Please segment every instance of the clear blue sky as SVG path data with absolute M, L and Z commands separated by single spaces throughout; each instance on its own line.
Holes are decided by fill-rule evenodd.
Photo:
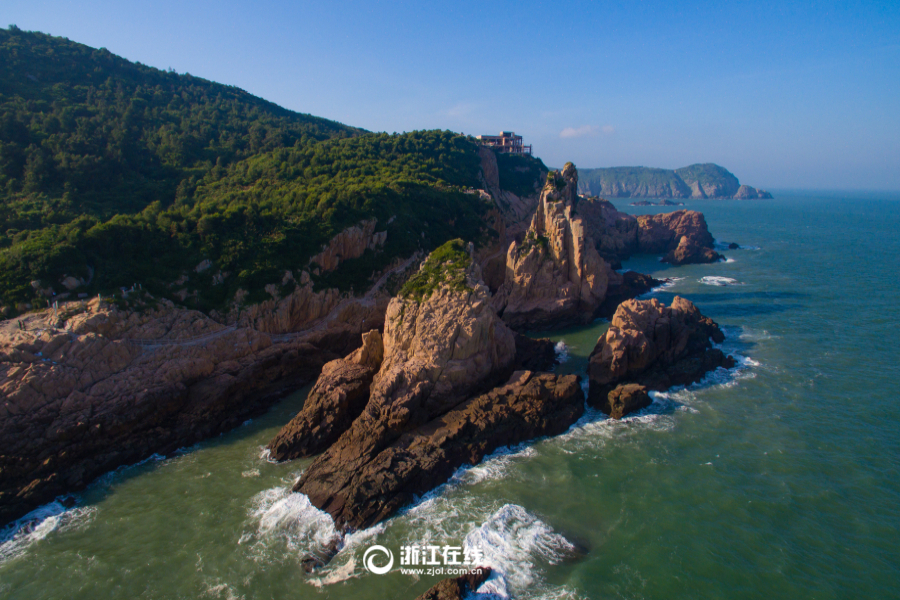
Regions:
M 474 134 L 513 130 L 523 135 L 550 167 L 571 160 L 581 167 L 640 165 L 673 168 L 697 162 L 716 162 L 732 170 L 745 184 L 773 188 L 900 189 L 900 1 L 889 2 L 545 2 L 514 0 L 382 2 L 214 1 L 3 0 L 0 18 L 27 30 L 38 30 L 109 50 L 128 59 L 237 86 L 293 110 L 315 114 L 371 130 L 392 132 L 435 127 Z

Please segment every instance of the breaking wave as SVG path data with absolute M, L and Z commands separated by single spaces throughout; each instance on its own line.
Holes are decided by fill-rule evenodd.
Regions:
M 34 544 L 43 540 L 54 532 L 63 532 L 87 525 L 92 519 L 97 510 L 94 506 L 82 507 L 78 506 L 67 508 L 62 501 L 56 500 L 36 509 L 12 523 L 0 532 L 0 565 L 21 556 Z
M 706 285 L 721 286 L 744 285 L 742 282 L 732 278 L 720 276 L 705 276 L 700 279 L 699 282 Z

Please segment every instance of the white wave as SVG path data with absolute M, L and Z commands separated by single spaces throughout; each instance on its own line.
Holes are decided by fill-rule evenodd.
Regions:
M 342 542 L 342 538 L 329 514 L 313 506 L 305 494 L 291 492 L 289 485 L 266 489 L 253 496 L 249 513 L 250 520 L 256 525 L 256 531 L 243 534 L 237 542 L 242 545 L 253 540 L 253 546 L 257 558 L 276 544 L 283 545 L 293 554 L 297 555 L 301 558 L 307 555 L 321 556 L 325 553 L 326 548 Z
M 729 257 L 725 257 L 723 262 L 728 263 L 734 263 L 735 261 L 735 259 Z
M 508 598 L 536 588 L 540 585 L 539 564 L 556 564 L 575 551 L 574 545 L 542 521 L 518 505 L 506 504 L 496 511 L 479 527 L 471 531 L 465 538 L 463 546 L 470 553 L 480 552 L 484 558 L 478 565 L 492 568 L 492 576 L 477 590 L 479 594 L 492 594 L 501 598 Z
M 509 447 L 501 447 L 483 459 L 480 463 L 471 466 L 467 465 L 459 468 L 451 478 L 450 483 L 460 483 L 469 485 L 490 480 L 498 480 L 506 477 L 511 467 L 522 460 L 536 456 L 538 451 L 529 442 Z
M 61 532 L 84 526 L 90 522 L 97 510 L 95 506 L 66 508 L 58 499 L 34 510 L 7 526 L 4 530 L 0 531 L 0 565 L 23 555 L 32 545 L 46 539 L 52 532 Z
M 650 289 L 645 295 L 656 293 L 673 287 L 679 282 L 685 279 L 685 277 L 669 277 L 664 279 L 660 285 Z
M 560 340 L 555 346 L 554 349 L 557 359 L 560 364 L 567 362 L 569 359 L 569 347 L 564 341 Z
M 705 276 L 700 279 L 699 282 L 706 285 L 723 286 L 740 285 L 744 285 L 743 283 L 736 280 L 732 278 L 720 276 Z
M 261 473 L 259 469 L 250 469 L 241 473 L 241 476 L 245 478 L 251 478 L 260 477 Z

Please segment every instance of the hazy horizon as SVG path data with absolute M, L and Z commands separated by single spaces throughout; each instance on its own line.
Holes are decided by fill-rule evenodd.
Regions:
M 233 2 L 176 3 L 168 0 L 151 5 L 123 7 L 105 0 L 69 4 L 60 0 L 38 3 L 11 0 L 5 8 L 7 23 L 107 49 L 129 60 L 236 86 L 294 111 L 313 114 L 374 131 L 445 129 L 475 135 L 510 130 L 522 135 L 549 167 L 571 161 L 582 167 L 641 166 L 672 168 L 711 161 L 732 171 L 742 183 L 765 189 L 900 191 L 900 110 L 900 8 L 891 4 L 787 3 L 749 7 L 708 3 L 678 4 L 656 2 L 600 8 L 591 3 L 546 4 L 526 1 L 509 7 L 463 2 L 451 6 L 404 3 L 375 8 L 359 1 L 328 4 L 265 2 L 247 6 Z

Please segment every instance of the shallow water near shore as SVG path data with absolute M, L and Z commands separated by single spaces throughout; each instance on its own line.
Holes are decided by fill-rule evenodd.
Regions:
M 634 257 L 623 267 L 674 279 L 651 295 L 668 303 L 676 293 L 690 299 L 725 329 L 723 349 L 739 358 L 738 369 L 711 374 L 702 384 L 656 395 L 650 408 L 616 423 L 591 410 L 565 435 L 499 451 L 479 465 L 458 471 L 451 481 L 386 523 L 343 539 L 344 548 L 325 569 L 308 576 L 299 562 L 336 536 L 328 520 L 289 488 L 309 460 L 277 465 L 266 461 L 263 445 L 302 405 L 305 389 L 236 430 L 165 459 L 153 459 L 106 476 L 75 497 L 76 507 L 48 504 L 34 523 L 0 536 L 0 598 L 245 598 L 413 599 L 440 578 L 400 574 L 370 575 L 361 564 L 365 548 L 378 543 L 395 552 L 410 542 L 478 546 L 499 574 L 483 590 L 519 598 L 890 598 L 900 596 L 897 550 L 900 537 L 900 352 L 893 338 L 900 323 L 897 276 L 900 251 L 900 198 L 872 195 L 782 193 L 773 201 L 687 201 L 684 207 L 629 207 L 630 200 L 615 201 L 620 209 L 640 215 L 683 208 L 703 211 L 717 240 L 740 243 L 744 250 L 722 250 L 730 262 L 670 268 L 653 256 Z M 607 324 L 598 321 L 588 327 L 540 333 L 561 343 L 559 372 L 584 373 L 588 354 Z

